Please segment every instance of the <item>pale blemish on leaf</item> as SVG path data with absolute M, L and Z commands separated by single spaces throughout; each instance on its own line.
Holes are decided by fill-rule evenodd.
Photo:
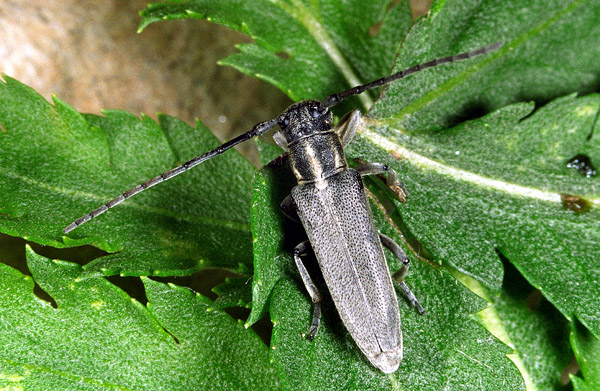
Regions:
M 24 376 L 17 374 L 12 374 L 0 373 L 0 380 L 5 380 L 11 382 L 19 382 L 23 380 L 24 378 Z M 13 388 L 8 388 L 11 389 Z
M 595 115 L 599 108 L 594 106 L 588 105 L 585 106 L 579 107 L 576 108 L 575 113 L 579 116 L 586 116 Z
M 106 304 L 105 302 L 101 300 L 98 300 L 91 303 L 91 304 L 93 308 L 98 309 L 98 310 L 104 308 Z

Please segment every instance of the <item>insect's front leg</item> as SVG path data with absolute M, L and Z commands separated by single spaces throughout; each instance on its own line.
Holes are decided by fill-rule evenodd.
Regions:
M 390 188 L 398 197 L 401 202 L 406 202 L 408 196 L 407 191 L 403 183 L 398 180 L 398 176 L 396 172 L 386 164 L 378 163 L 366 163 L 354 168 L 363 176 L 370 175 L 387 174 L 387 184 Z M 361 121 L 361 115 L 359 110 L 354 110 L 343 118 L 336 127 L 335 131 L 339 136 L 345 148 L 352 139 L 356 133 Z
M 403 203 L 407 201 L 408 194 L 406 189 L 403 183 L 398 180 L 398 176 L 396 172 L 392 168 L 385 164 L 381 163 L 365 163 L 355 168 L 355 170 L 359 172 L 361 176 L 371 175 L 386 174 L 386 182 L 388 186 L 397 196 L 399 200 Z
M 346 147 L 355 135 L 358 127 L 361 121 L 361 114 L 359 110 L 354 110 L 342 118 L 336 126 L 335 131 L 338 135 L 342 143 L 343 147 Z
M 410 262 L 407 256 L 401 248 L 392 238 L 380 233 L 379 235 L 383 246 L 390 250 L 394 255 L 397 258 L 401 261 L 403 265 L 393 276 L 393 278 L 404 292 L 413 307 L 416 307 L 421 316 L 425 311 L 418 301 L 416 297 L 404 281 L 404 279 L 408 272 Z

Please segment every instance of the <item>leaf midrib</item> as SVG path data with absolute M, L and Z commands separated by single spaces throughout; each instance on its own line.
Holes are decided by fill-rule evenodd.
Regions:
M 350 65 L 324 27 L 317 17 L 303 4 L 298 0 L 292 0 L 290 6 L 280 1 L 274 3 L 293 18 L 299 21 L 306 29 L 309 34 L 313 37 L 315 41 L 324 51 L 329 57 L 347 81 L 350 87 L 361 85 L 363 83 L 355 73 Z M 374 104 L 368 94 L 361 94 L 359 97 L 365 109 L 369 108 Z
M 167 216 L 178 220 L 193 223 L 200 223 L 210 225 L 219 226 L 235 230 L 242 231 L 251 232 L 251 228 L 249 223 L 242 223 L 226 219 L 220 219 L 188 214 L 176 213 L 160 207 L 145 206 L 132 202 L 125 202 L 118 207 L 127 207 L 164 216 Z M 38 188 L 65 195 L 66 196 L 98 200 L 99 204 L 107 202 L 106 197 L 97 195 L 92 193 L 69 189 L 64 187 L 54 186 L 47 184 L 36 179 L 21 175 L 12 171 L 2 168 L 2 174 L 7 177 L 20 180 L 31 186 L 37 186 Z
M 478 187 L 491 189 L 508 194 L 514 197 L 520 197 L 531 198 L 542 201 L 554 203 L 562 205 L 562 197 L 560 193 L 552 192 L 488 177 L 460 168 L 446 164 L 443 164 L 402 146 L 376 132 L 372 131 L 368 126 L 373 126 L 382 125 L 383 121 L 369 119 L 368 124 L 362 124 L 360 130 L 360 134 L 369 140 L 373 144 L 389 153 L 397 159 L 405 159 L 413 164 L 418 166 L 423 169 L 430 170 L 457 180 L 473 184 Z M 596 207 L 600 206 L 600 198 L 587 196 L 584 198 Z

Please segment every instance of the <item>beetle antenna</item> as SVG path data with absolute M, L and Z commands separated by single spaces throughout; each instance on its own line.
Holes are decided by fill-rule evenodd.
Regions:
M 331 107 L 336 105 L 350 96 L 356 95 L 376 87 L 382 86 L 422 70 L 434 67 L 439 65 L 468 59 L 491 52 L 503 46 L 504 42 L 496 42 L 496 43 L 471 51 L 432 60 L 395 73 L 387 77 L 381 78 L 366 84 L 354 87 L 342 92 L 330 95 L 321 102 L 321 106 Z
M 241 135 L 227 142 L 212 150 L 190 160 L 179 166 L 174 168 L 138 185 L 115 198 L 100 207 L 81 217 L 76 220 L 63 229 L 63 233 L 67 233 L 80 226 L 131 197 L 159 183 L 163 182 L 188 170 L 198 165 L 203 162 L 223 153 L 227 150 L 235 146 L 256 136 L 262 135 L 277 124 L 277 119 L 272 119 L 260 123 L 254 126 L 252 130 Z

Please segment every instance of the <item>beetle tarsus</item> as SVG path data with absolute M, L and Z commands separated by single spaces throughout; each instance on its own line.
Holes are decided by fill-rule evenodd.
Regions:
M 403 282 L 399 282 L 398 284 L 402 290 L 412 306 L 416 308 L 419 313 L 419 315 L 424 315 L 425 311 L 414 294 L 407 285 Z
M 317 335 L 320 322 L 320 304 L 322 297 L 316 286 L 313 282 L 301 258 L 302 256 L 306 255 L 309 245 L 309 241 L 303 241 L 294 248 L 294 259 L 300 275 L 305 286 L 314 305 L 313 317 L 311 325 L 307 335 L 305 335 L 309 340 L 313 340 Z
M 404 203 L 407 201 L 408 193 L 404 184 L 398 180 L 398 176 L 395 170 L 390 167 L 386 164 L 380 163 L 371 163 L 363 163 L 354 169 L 360 173 L 361 177 L 362 176 L 385 174 L 386 176 L 386 183 L 390 190 L 395 193 L 399 200 Z
M 307 339 L 311 341 L 317 336 L 319 327 L 320 325 L 320 302 L 315 302 L 314 305 L 313 317 L 311 325 L 306 336 Z
M 409 269 L 410 260 L 398 244 L 393 239 L 386 235 L 380 233 L 379 235 L 383 246 L 390 250 L 394 255 L 398 259 L 402 262 L 402 267 L 393 275 L 393 279 L 401 289 L 413 307 L 417 309 L 420 315 L 423 315 L 425 311 L 412 291 L 404 281 Z

